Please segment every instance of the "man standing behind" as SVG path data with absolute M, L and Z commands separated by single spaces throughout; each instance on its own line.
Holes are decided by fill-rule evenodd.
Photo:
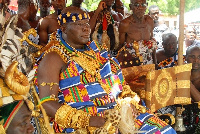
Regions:
M 160 19 L 159 17 L 159 13 L 160 11 L 158 6 L 154 5 L 153 5 L 151 6 L 150 6 L 148 10 L 149 10 L 149 14 L 152 18 L 154 21 L 154 25 L 153 36 L 156 40 L 157 41 L 158 49 L 162 48 L 163 47 L 162 44 L 162 34 L 168 30 L 168 28 L 165 24 L 164 20 L 158 20 Z
M 39 0 L 40 16 L 42 18 L 43 18 L 49 15 L 50 13 L 51 4 L 51 0 Z
M 51 3 L 54 8 L 55 12 L 46 17 L 41 20 L 39 25 L 38 28 L 39 40 L 39 44 L 43 46 L 47 46 L 46 45 L 48 42 L 50 38 L 50 35 L 54 32 L 60 27 L 57 20 L 58 16 L 61 12 L 61 11 L 65 6 L 66 8 L 66 0 L 55 0 L 55 1 L 53 0 Z
M 147 8 L 147 4 L 146 0 L 131 0 L 130 7 L 130 8 L 133 12 L 133 14 L 127 18 L 121 21 L 119 27 L 119 35 L 120 45 L 119 49 L 123 47 L 124 46 L 129 52 L 131 54 L 137 57 L 140 57 L 140 63 L 145 64 L 155 64 L 157 63 L 156 58 L 156 43 L 154 39 L 152 38 L 153 36 L 153 30 L 154 26 L 153 20 L 149 15 L 145 15 L 145 12 Z

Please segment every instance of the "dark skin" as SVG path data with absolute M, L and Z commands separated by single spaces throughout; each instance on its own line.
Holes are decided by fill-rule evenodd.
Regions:
M 186 57 L 186 59 L 188 63 L 192 63 L 191 78 L 191 95 L 192 99 L 196 102 L 200 101 L 200 48 L 198 47 L 193 48 L 195 47 L 191 48 L 188 49 L 190 49 L 187 54 Z
M 118 11 L 118 13 L 121 17 L 121 14 L 123 18 L 124 14 L 124 6 L 121 0 L 115 0 L 115 9 L 114 9 L 117 13 Z
M 32 1 L 34 0 L 31 0 L 29 6 L 25 9 L 27 10 L 21 10 L 19 7 L 18 11 L 19 9 L 18 13 L 19 17 L 18 18 L 17 26 L 22 29 L 22 32 L 24 32 L 30 29 L 31 28 L 36 28 L 38 24 L 39 18 L 36 17 L 37 9 L 37 5 L 34 4 L 37 4 Z
M 46 45 L 48 42 L 48 35 L 54 32 L 58 29 L 60 28 L 60 27 L 57 21 L 58 16 L 57 12 L 59 11 L 57 10 L 61 10 L 65 8 L 66 2 L 65 0 L 52 0 L 52 6 L 54 7 L 55 11 L 54 13 L 49 15 L 49 16 L 46 17 L 41 20 L 39 25 L 38 26 L 38 33 L 40 38 L 39 39 L 39 44 L 43 46 L 47 46 Z
M 195 32 L 196 31 L 192 28 L 186 28 L 185 33 L 185 43 L 186 47 L 187 47 L 193 44 L 194 41 L 196 37 Z
M 114 0 L 102 0 L 99 4 L 97 9 L 95 11 L 89 12 L 90 17 L 90 21 L 91 33 L 93 33 L 95 29 L 96 24 L 99 16 L 99 14 L 101 11 L 106 9 L 111 12 L 113 18 L 115 22 L 120 22 L 123 18 L 123 16 L 112 10 L 112 6 L 114 5 Z
M 26 104 L 23 104 L 12 120 L 6 132 L 6 134 L 32 134 L 34 130 L 34 128 L 30 122 L 31 118 L 31 110 L 30 112 Z
M 164 60 L 173 56 L 175 53 L 177 49 L 177 39 L 175 35 L 170 36 L 165 37 L 165 39 L 164 39 L 162 44 L 163 46 L 163 48 L 158 50 L 156 53 L 157 61 L 159 63 Z
M 80 8 L 82 3 L 84 0 L 72 0 L 72 6 L 75 6 Z
M 42 18 L 43 18 L 49 15 L 50 13 L 51 1 L 49 0 L 39 0 L 40 16 Z
M 127 18 L 121 21 L 119 27 L 119 38 L 120 44 L 118 50 L 123 46 L 125 42 L 128 43 L 133 43 L 134 41 L 147 40 L 151 40 L 153 36 L 153 32 L 154 24 L 153 20 L 149 15 L 145 15 L 145 12 L 147 7 L 145 6 L 141 6 L 141 5 L 138 7 L 134 6 L 134 4 L 146 4 L 146 0 L 131 0 L 130 7 L 130 8 L 133 12 L 133 14 Z M 156 57 L 156 50 L 154 50 L 152 55 L 154 64 L 158 63 L 157 62 Z
M 49 90 L 49 86 L 41 86 L 39 85 L 43 82 L 54 82 L 59 83 L 59 74 L 64 71 L 67 66 L 66 64 L 57 53 L 53 52 L 49 52 L 42 60 L 38 68 L 38 73 L 39 93 L 40 91 L 39 97 L 42 98 L 50 95 L 53 94 L 57 96 L 59 88 L 57 84 L 53 86 L 53 90 Z M 67 23 L 62 25 L 61 28 L 63 35 L 63 39 L 69 44 L 73 47 L 77 49 L 82 48 L 89 40 L 90 35 L 91 31 L 90 29 L 89 20 L 87 19 L 85 20 L 81 20 L 74 22 Z M 47 113 L 50 117 L 54 117 L 57 110 L 57 109 L 61 108 L 59 107 L 62 105 L 55 101 L 48 101 L 43 104 L 44 107 Z M 93 117 L 93 115 L 90 119 L 89 124 L 91 126 L 99 127 L 103 126 L 105 122 L 104 118 L 100 117 Z M 70 7 L 71 8 L 70 12 L 82 13 L 80 14 L 84 13 L 82 9 L 77 10 L 73 10 L 74 7 Z M 67 13 L 70 9 L 65 8 L 67 9 L 62 11 L 63 13 Z

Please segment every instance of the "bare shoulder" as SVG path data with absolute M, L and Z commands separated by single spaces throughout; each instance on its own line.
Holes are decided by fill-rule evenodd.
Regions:
M 163 48 L 161 49 L 156 50 L 156 53 L 157 57 L 164 55 L 164 49 Z
M 40 68 L 43 70 L 54 70 L 61 69 L 61 67 L 65 64 L 61 57 L 60 56 L 60 55 L 55 52 L 49 52 L 49 53 L 45 55 L 45 56 L 42 60 L 39 65 L 39 69 Z
M 147 22 L 152 23 L 153 23 L 153 19 L 148 15 L 145 15 L 144 17 Z
M 130 16 L 126 18 L 121 21 L 120 20 L 119 29 L 127 30 L 129 27 L 131 20 Z

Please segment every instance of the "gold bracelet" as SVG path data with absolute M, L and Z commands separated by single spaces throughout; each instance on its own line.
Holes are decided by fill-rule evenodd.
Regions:
M 44 86 L 49 85 L 50 86 L 50 90 L 52 90 L 53 85 L 60 85 L 58 83 L 54 82 L 47 83 L 43 82 L 39 85 Z
M 55 115 L 55 119 L 56 123 L 57 123 L 63 127 L 67 127 L 69 125 L 66 125 L 70 122 L 67 122 L 71 120 L 68 120 L 68 118 L 70 115 L 69 114 L 73 113 L 74 114 L 73 110 L 74 111 L 76 111 L 76 109 L 71 107 L 72 106 L 66 105 L 62 105 L 57 111 Z

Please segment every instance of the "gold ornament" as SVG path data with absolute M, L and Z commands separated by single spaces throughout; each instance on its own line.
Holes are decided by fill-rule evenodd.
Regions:
M 7 68 L 5 75 L 5 82 L 10 89 L 16 93 L 21 95 L 25 95 L 29 92 L 30 86 L 29 82 L 26 76 L 22 73 L 17 70 L 17 67 L 18 63 L 19 62 L 15 61 Z

